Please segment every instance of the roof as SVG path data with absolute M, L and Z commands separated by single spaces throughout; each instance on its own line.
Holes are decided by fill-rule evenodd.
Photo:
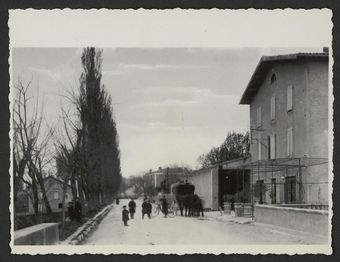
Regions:
M 51 179 L 57 181 L 55 182 L 63 183 L 63 181 L 58 178 L 57 178 L 53 176 L 50 175 L 46 177 L 43 177 L 44 181 L 45 180 Z
M 169 168 L 164 168 L 155 170 L 150 172 L 150 171 L 144 174 L 145 175 L 161 175 L 165 174 L 172 175 L 176 175 L 180 173 L 186 173 L 190 171 L 188 169 L 184 167 L 185 168 L 179 167 L 167 167 Z
M 306 59 L 311 60 L 317 60 L 328 61 L 329 55 L 327 51 L 322 53 L 297 53 L 284 55 L 268 56 L 262 56 L 248 84 L 246 89 L 243 94 L 239 103 L 242 104 L 250 104 L 253 98 L 256 94 L 266 75 L 268 71 L 274 63 L 283 62 L 294 61 Z
M 214 163 L 209 166 L 201 168 L 196 170 L 192 170 L 189 174 L 190 175 L 194 175 L 210 169 L 222 168 L 223 169 L 244 169 L 243 166 L 243 165 L 248 164 L 251 160 L 251 159 L 250 155 L 244 157 L 235 159 L 218 162 Z
M 51 175 L 48 176 L 44 177 L 43 176 L 43 181 L 52 180 L 58 183 L 63 184 L 63 181 L 58 178 Z M 70 188 L 72 187 L 68 184 L 66 185 Z M 31 187 L 30 185 L 26 188 L 30 188 Z

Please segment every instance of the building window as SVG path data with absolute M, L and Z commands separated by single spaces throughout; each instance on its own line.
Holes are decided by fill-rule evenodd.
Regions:
M 257 127 L 261 127 L 262 120 L 261 113 L 261 108 L 260 105 L 257 109 Z
M 275 159 L 276 157 L 276 135 L 274 134 L 269 136 L 268 137 L 268 159 Z
M 259 133 L 258 140 L 258 160 L 261 160 L 262 151 L 261 150 L 262 145 L 261 144 L 261 136 Z
M 287 130 L 287 156 L 292 156 L 293 154 L 293 128 L 291 127 L 290 126 Z
M 58 206 L 59 210 L 60 209 L 63 207 L 62 203 L 59 203 Z
M 59 192 L 58 191 L 54 191 L 53 198 L 55 200 L 59 199 Z
M 276 83 L 276 74 L 272 74 L 270 82 L 272 85 L 275 81 Z
M 276 103 L 276 98 L 274 94 L 271 98 L 270 103 L 270 116 L 271 120 L 275 120 L 276 116 L 276 110 L 275 110 L 276 105 L 275 101 Z
M 287 111 L 289 111 L 293 110 L 293 86 L 291 85 L 287 87 Z

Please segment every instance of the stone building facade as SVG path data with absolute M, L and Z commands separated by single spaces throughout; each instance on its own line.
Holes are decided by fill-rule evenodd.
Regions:
M 329 147 L 328 143 L 329 139 L 328 131 L 329 125 L 329 62 L 328 52 L 323 53 L 303 53 L 275 56 L 268 56 L 262 57 L 241 99 L 240 104 L 250 105 L 250 114 L 252 170 L 252 184 L 259 185 L 260 191 L 256 196 L 264 203 L 328 203 L 328 185 L 329 172 L 328 167 Z

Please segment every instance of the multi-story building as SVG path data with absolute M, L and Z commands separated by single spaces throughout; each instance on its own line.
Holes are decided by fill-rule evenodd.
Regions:
M 257 188 L 256 199 L 262 203 L 328 203 L 328 184 L 329 176 L 328 163 L 329 147 L 328 143 L 329 139 L 328 129 L 329 119 L 329 55 L 326 49 L 323 53 L 301 53 L 273 56 L 265 56 L 261 58 L 240 101 L 240 104 L 250 105 L 251 150 L 252 162 L 248 166 L 251 170 L 251 175 L 252 184 Z

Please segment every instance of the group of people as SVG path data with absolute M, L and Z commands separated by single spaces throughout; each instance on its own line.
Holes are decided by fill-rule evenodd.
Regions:
M 124 226 L 128 226 L 127 221 L 130 219 L 134 219 L 134 215 L 136 212 L 136 204 L 134 200 L 132 199 L 131 199 L 128 204 L 128 210 L 126 205 L 123 206 L 122 217 L 123 223 L 124 221 Z M 145 198 L 142 205 L 142 219 L 144 219 L 145 214 L 149 217 L 147 218 L 151 218 L 152 206 L 149 199 L 148 201 L 147 198 Z M 130 218 L 129 216 L 130 214 Z
M 128 210 L 126 205 L 123 206 L 122 217 L 123 223 L 124 221 L 124 226 L 128 226 L 127 222 L 129 219 L 134 219 L 134 215 L 136 211 L 136 205 L 135 200 L 131 199 L 128 204 Z M 146 198 L 144 198 L 142 205 L 142 220 L 146 214 L 148 218 L 151 219 L 152 207 L 152 205 L 150 199 Z M 162 197 L 160 200 L 161 210 L 164 215 L 164 217 L 167 217 L 168 213 L 168 203 L 165 197 Z M 129 217 L 130 214 L 130 218 Z
M 128 226 L 127 222 L 129 219 L 129 213 L 131 219 L 134 219 L 134 215 L 136 211 L 136 204 L 134 200 L 132 198 L 128 204 L 129 210 L 127 210 L 127 206 L 125 204 L 123 207 L 122 215 L 122 219 L 124 223 L 124 226 Z

